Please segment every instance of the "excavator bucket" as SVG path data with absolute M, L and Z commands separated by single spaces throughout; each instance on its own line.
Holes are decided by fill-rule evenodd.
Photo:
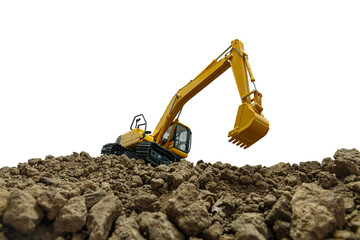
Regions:
M 229 132 L 228 137 L 230 137 L 229 141 L 245 149 L 249 147 L 256 142 L 266 135 L 269 129 L 269 123 L 267 119 L 263 115 L 256 112 L 251 104 L 243 103 L 239 107 L 235 123 L 233 130 Z

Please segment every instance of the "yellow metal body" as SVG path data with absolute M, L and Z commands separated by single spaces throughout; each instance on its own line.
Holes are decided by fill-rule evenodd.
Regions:
M 158 124 L 153 134 L 154 140 L 160 144 L 162 137 L 172 123 L 179 112 L 186 103 L 189 100 L 207 86 L 230 67 L 232 68 L 234 76 L 242 102 L 239 108 L 235 122 L 234 129 L 230 131 L 228 135 L 231 142 L 245 148 L 249 147 L 264 136 L 265 136 L 269 129 L 269 123 L 262 113 L 262 104 L 261 100 L 262 96 L 257 90 L 250 91 L 248 76 L 249 73 L 251 82 L 255 81 L 249 64 L 247 55 L 244 51 L 244 46 L 242 42 L 236 39 L 231 42 L 230 51 L 222 58 L 213 60 L 195 79 L 191 81 L 174 95 Z
M 143 141 L 150 142 L 155 142 L 153 136 L 149 134 L 146 134 L 144 130 L 139 128 L 135 128 L 120 136 L 119 136 L 116 142 L 123 146 L 123 147 L 131 149 L 135 151 L 136 150 L 139 143 Z M 174 147 L 174 141 L 167 140 L 165 144 L 161 145 L 165 148 L 169 150 L 181 158 L 185 158 L 189 155 L 188 154 Z M 175 128 L 172 128 L 169 139 L 173 135 Z M 176 122 L 175 126 L 178 122 L 179 121 L 176 121 Z M 183 125 L 187 127 L 186 125 L 182 124 Z
M 154 142 L 154 140 L 152 136 L 146 133 L 144 138 L 144 130 L 143 130 L 139 128 L 134 128 L 134 129 L 120 136 L 121 138 L 119 143 L 124 147 L 129 148 L 133 150 L 136 150 L 137 147 L 140 142 L 145 141 L 150 142 Z M 118 142 L 119 139 L 118 138 L 116 142 Z
M 175 126 L 179 123 L 176 117 L 185 104 L 194 96 L 207 86 L 230 67 L 232 68 L 237 87 L 241 98 L 242 103 L 239 107 L 233 130 L 228 132 L 229 141 L 242 147 L 246 148 L 250 146 L 266 135 L 269 129 L 269 123 L 262 113 L 262 101 L 261 103 L 262 94 L 256 90 L 250 91 L 248 76 L 249 74 L 251 82 L 255 81 L 249 64 L 247 55 L 244 51 L 244 47 L 242 42 L 238 40 L 233 40 L 231 45 L 219 58 L 214 60 L 195 78 L 177 92 L 171 100 L 152 135 L 148 134 L 144 134 L 144 130 L 136 128 L 126 133 L 121 136 L 120 144 L 125 147 L 135 150 L 138 144 L 143 141 L 155 142 L 182 158 L 186 158 L 188 154 L 174 147 L 174 142 L 170 140 L 174 133 L 174 126 L 168 137 L 164 142 L 164 135 L 168 130 L 171 125 Z M 228 49 L 228 51 L 223 58 L 219 59 Z

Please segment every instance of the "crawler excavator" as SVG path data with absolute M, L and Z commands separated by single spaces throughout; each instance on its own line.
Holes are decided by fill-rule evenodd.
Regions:
M 102 154 L 113 154 L 120 155 L 125 154 L 131 158 L 142 159 L 154 166 L 162 164 L 168 165 L 181 159 L 187 157 L 190 150 L 192 133 L 189 127 L 179 122 L 179 116 L 184 105 L 193 97 L 228 69 L 231 67 L 233 72 L 242 103 L 239 107 L 233 130 L 228 133 L 229 141 L 245 149 L 249 147 L 267 134 L 269 127 L 269 123 L 262 113 L 263 109 L 262 104 L 262 94 L 256 89 L 255 80 L 250 67 L 248 59 L 248 55 L 244 52 L 244 46 L 242 42 L 236 39 L 232 41 L 230 46 L 217 58 L 210 63 L 203 71 L 175 94 L 171 100 L 153 133 L 147 130 L 147 123 L 145 117 L 141 114 L 134 117 L 130 127 L 130 131 L 118 137 L 115 142 L 104 145 L 101 151 Z M 251 92 L 250 90 L 248 77 L 255 87 Z

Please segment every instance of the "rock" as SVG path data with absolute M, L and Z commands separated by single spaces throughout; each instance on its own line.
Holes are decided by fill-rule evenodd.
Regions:
M 348 175 L 350 176 L 346 176 L 344 179 L 344 182 L 345 184 L 353 182 L 355 182 L 357 177 L 356 175 Z
M 252 183 L 252 181 L 251 177 L 250 177 L 246 175 L 241 175 L 239 179 L 240 183 L 240 184 L 244 185 L 248 185 Z
M 85 234 L 87 233 L 74 233 L 72 236 L 71 240 L 86 240 L 87 235 Z
M 172 172 L 167 175 L 167 181 L 171 189 L 173 190 L 177 189 L 178 186 L 186 180 L 183 175 L 178 172 Z
M 305 172 L 310 172 L 316 170 L 320 168 L 320 163 L 317 161 L 310 161 L 306 162 L 300 162 L 299 166 L 299 170 Z
M 169 172 L 170 169 L 169 166 L 163 164 L 161 165 L 160 165 L 154 168 L 154 171 L 157 172 Z
M 293 174 L 295 175 L 300 182 L 305 183 L 309 182 L 309 179 L 306 173 L 302 172 L 298 170 L 295 170 Z M 315 172 L 314 170 L 313 172 Z
M 132 176 L 132 186 L 135 187 L 139 187 L 143 185 L 143 181 L 141 177 L 137 175 L 133 175 L 135 176 Z
M 123 216 L 118 217 L 115 223 L 115 229 L 109 240 L 116 240 L 120 239 L 127 240 L 145 240 L 145 239 L 142 235 L 139 230 L 139 227 L 135 219 L 132 217 L 127 218 L 124 214 Z
M 342 148 L 342 149 L 336 151 L 334 155 L 334 159 L 341 159 L 350 160 L 356 162 L 360 162 L 360 152 L 356 149 L 355 148 L 351 149 L 346 149 Z
M 278 176 L 287 176 L 291 171 L 290 165 L 289 163 L 285 163 L 281 162 L 279 163 L 274 165 L 268 168 L 274 173 L 272 174 L 274 174 Z
M 276 219 L 274 223 L 273 228 L 274 231 L 276 236 L 276 239 L 279 239 L 288 238 L 290 233 L 291 223 L 280 219 Z
M 199 180 L 197 176 L 194 175 L 190 177 L 188 181 L 188 182 L 193 184 L 198 188 L 200 188 L 200 185 Z
M 359 220 L 356 216 L 354 220 L 353 218 L 348 224 L 348 226 L 350 229 L 351 230 L 355 232 L 359 229 L 360 229 L 360 218 Z
M 161 179 L 157 179 L 153 178 L 152 180 L 151 178 L 151 187 L 153 190 L 157 190 L 162 187 L 165 183 L 163 179 L 159 178 Z
M 43 216 L 43 212 L 41 210 L 36 204 L 36 200 L 27 192 L 18 189 L 14 189 L 10 194 L 8 201 L 7 207 L 3 215 L 3 223 L 9 225 L 13 227 L 18 231 L 25 234 L 31 234 L 35 229 L 37 225 L 41 220 Z
M 81 230 L 85 226 L 86 222 L 87 212 L 87 208 L 85 202 L 85 198 L 82 196 L 77 196 L 79 197 L 74 197 L 70 199 L 60 211 L 54 222 L 54 233 L 75 232 Z
M 244 224 L 246 225 L 242 225 L 239 229 L 238 227 L 235 237 L 232 239 L 241 240 L 266 240 L 266 238 L 261 234 L 259 232 L 255 227 L 254 225 L 250 224 Z
M 356 234 L 350 231 L 344 230 L 336 230 L 334 233 L 334 237 L 337 239 L 355 240 L 357 240 L 359 239 L 359 236 L 356 236 Z
M 10 194 L 7 190 L 0 188 L 0 217 L 2 216 L 6 208 L 8 203 L 8 199 L 10 195 Z
M 80 154 L 78 154 L 75 152 L 72 154 L 77 157 L 78 156 L 79 156 L 85 160 L 87 159 L 91 159 L 91 158 L 90 154 L 84 151 L 81 151 Z
M 214 205 L 216 198 L 216 194 L 213 193 L 207 190 L 198 190 L 199 194 L 199 199 L 201 199 L 208 211 L 209 210 L 210 210 L 212 205 Z M 233 197 L 229 194 L 225 194 L 230 197 L 225 197 L 223 202 L 225 206 L 227 206 L 231 208 L 232 205 L 235 206 L 234 203 L 235 202 L 232 202 Z
M 46 192 L 45 191 L 37 196 L 37 203 L 43 210 L 47 212 L 47 217 L 49 220 L 53 220 L 57 215 L 61 208 L 65 205 L 68 200 L 63 196 L 67 194 L 65 194 L 62 189 L 56 188 L 50 191 Z
M 323 159 L 321 165 L 320 164 L 320 169 L 325 172 L 334 173 L 334 164 L 335 166 L 334 160 L 329 157 Z
M 31 166 L 33 166 L 41 162 L 43 160 L 40 158 L 33 158 L 28 160 L 28 164 Z
M 216 192 L 217 188 L 218 188 L 218 184 L 214 181 L 210 181 L 208 183 L 207 181 L 204 185 L 204 188 L 207 190 L 211 192 Z
M 203 235 L 203 239 L 206 240 L 215 240 L 220 239 L 220 237 L 223 233 L 224 231 L 222 225 L 218 222 L 216 222 L 208 228 L 204 230 Z
M 334 155 L 335 163 L 334 170 L 336 174 L 339 178 L 343 178 L 350 175 L 354 175 L 359 176 L 360 174 L 359 168 L 360 164 L 360 153 L 358 150 L 354 149 L 340 149 L 339 151 L 338 149 Z
M 351 190 L 356 192 L 360 193 L 360 181 L 356 181 L 356 182 L 349 183 L 348 185 Z
M 343 226 L 344 222 L 344 200 L 338 195 L 328 190 L 325 190 L 313 183 L 309 184 L 303 183 L 296 191 L 291 201 L 292 213 L 291 221 L 292 223 L 290 232 L 290 236 L 294 239 L 322 239 L 334 230 Z
M 279 219 L 287 221 L 290 221 L 291 217 L 291 208 L 289 199 L 284 195 L 282 195 L 273 206 L 272 208 L 266 217 L 266 222 L 271 226 L 273 225 L 275 220 Z
M 27 163 L 19 163 L 18 166 L 19 172 L 22 176 L 23 175 L 30 177 L 37 175 L 39 173 L 37 169 L 31 166 Z
M 226 169 L 228 167 L 227 164 L 225 164 L 219 161 L 218 161 L 214 163 L 213 166 L 214 167 L 219 169 L 220 170 Z
M 360 203 L 360 196 L 356 196 L 358 197 L 354 197 L 353 200 L 356 205 L 359 205 Z M 359 206 L 358 209 L 359 210 L 360 210 Z
M 20 173 L 18 169 L 19 168 L 13 167 L 11 168 L 10 168 L 9 172 L 11 173 L 9 174 L 15 175 L 19 175 Z
M 268 208 L 270 208 L 276 203 L 277 199 L 273 194 L 267 194 L 264 199 L 264 205 Z
M 356 175 L 356 176 L 360 175 L 360 172 L 357 167 L 354 163 L 348 160 L 344 160 L 337 159 L 335 162 L 334 170 L 337 177 L 342 178 L 343 178 L 349 175 Z
M 235 209 L 235 199 L 231 194 L 227 193 L 225 193 L 213 204 L 211 212 L 214 213 L 218 213 L 223 216 L 230 216 Z
M 243 213 L 233 221 L 232 221 L 230 225 L 232 229 L 235 233 L 244 232 L 248 232 L 244 230 L 244 226 L 250 227 L 248 226 L 253 226 L 256 230 L 256 232 L 260 234 L 264 239 L 268 239 L 272 236 L 265 222 L 265 220 L 263 214 L 259 213 Z M 255 231 L 250 231 L 251 235 Z M 243 233 L 240 235 L 244 236 Z
M 189 237 L 189 240 L 202 240 L 202 238 L 193 237 Z
M 148 239 L 153 240 L 161 239 L 176 240 L 178 239 L 181 240 L 185 239 L 183 234 L 179 232 L 175 226 L 169 221 L 164 213 L 158 212 L 153 213 L 147 212 L 142 212 L 138 217 L 137 221 L 139 225 L 141 231 L 144 232 Z
M 196 188 L 196 186 L 187 182 L 183 182 L 178 188 L 175 192 L 173 198 L 169 199 L 168 205 L 166 209 L 167 215 L 179 228 L 183 232 L 188 236 L 195 236 L 210 226 L 211 222 L 210 217 L 207 210 L 206 205 L 201 199 L 200 201 L 199 193 Z
M 93 206 L 106 196 L 106 191 L 104 190 L 99 190 L 97 191 L 92 193 L 86 194 L 83 195 L 85 199 L 86 206 L 87 208 L 91 208 Z
M 252 178 L 252 182 L 256 184 L 257 182 L 265 180 L 264 179 L 264 178 L 260 173 L 256 172 L 253 176 Z
M 328 189 L 332 187 L 337 185 L 337 180 L 335 175 L 325 172 L 320 172 L 318 175 L 318 185 L 325 189 Z
M 100 185 L 100 188 L 106 192 L 111 192 L 111 188 L 110 184 L 106 182 L 102 182 Z
M 344 205 L 345 211 L 346 213 L 350 213 L 354 211 L 355 209 L 355 204 L 353 199 L 351 198 L 345 198 L 343 199 L 344 201 Z
M 188 236 L 195 236 L 202 231 L 208 227 L 211 223 L 211 221 L 206 208 L 205 203 L 198 201 L 186 206 L 178 208 L 174 207 L 172 211 L 178 213 L 176 217 L 173 217 L 178 227 Z M 169 209 L 171 209 L 171 205 L 170 207 Z
M 208 168 L 207 166 L 199 176 L 199 181 L 206 182 L 211 181 L 215 178 L 216 174 L 213 172 L 213 168 L 212 166 L 208 166 Z
M 53 183 L 51 180 L 45 177 L 43 177 L 39 179 L 40 182 L 46 185 L 52 185 Z
M 117 217 L 121 214 L 122 205 L 120 201 L 116 196 L 108 195 L 101 200 L 90 209 L 86 226 L 90 233 L 89 240 L 99 240 L 106 239 L 108 235 L 113 223 Z
M 156 195 L 155 194 L 144 192 L 146 193 L 141 193 L 134 197 L 133 204 L 133 208 L 139 211 L 139 212 L 146 211 L 151 211 L 149 212 L 156 211 L 158 208 L 158 199 Z
M 221 169 L 220 178 L 220 179 L 225 180 L 231 180 L 236 181 L 238 178 L 234 173 L 233 171 L 227 168 L 226 168 L 222 170 Z

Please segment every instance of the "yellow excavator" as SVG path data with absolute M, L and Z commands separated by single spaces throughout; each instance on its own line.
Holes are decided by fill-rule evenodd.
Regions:
M 162 164 L 168 165 L 181 159 L 187 157 L 191 146 L 191 131 L 189 127 L 179 122 L 179 116 L 184 105 L 192 98 L 224 72 L 231 67 L 234 75 L 242 103 L 239 107 L 233 130 L 228 133 L 229 141 L 245 149 L 249 147 L 267 134 L 269 127 L 269 123 L 262 113 L 263 109 L 262 104 L 262 94 L 256 89 L 255 80 L 250 67 L 248 59 L 248 55 L 244 52 L 244 46 L 242 42 L 236 39 L 232 41 L 230 46 L 217 58 L 210 63 L 201 73 L 182 88 L 174 95 L 159 122 L 152 135 L 147 129 L 147 123 L 145 117 L 141 114 L 134 117 L 130 127 L 130 131 L 118 137 L 115 143 L 111 143 L 104 145 L 101 151 L 102 154 L 113 154 L 120 155 L 125 154 L 131 158 L 142 159 L 154 166 Z M 249 79 L 253 83 L 254 89 L 250 92 Z

